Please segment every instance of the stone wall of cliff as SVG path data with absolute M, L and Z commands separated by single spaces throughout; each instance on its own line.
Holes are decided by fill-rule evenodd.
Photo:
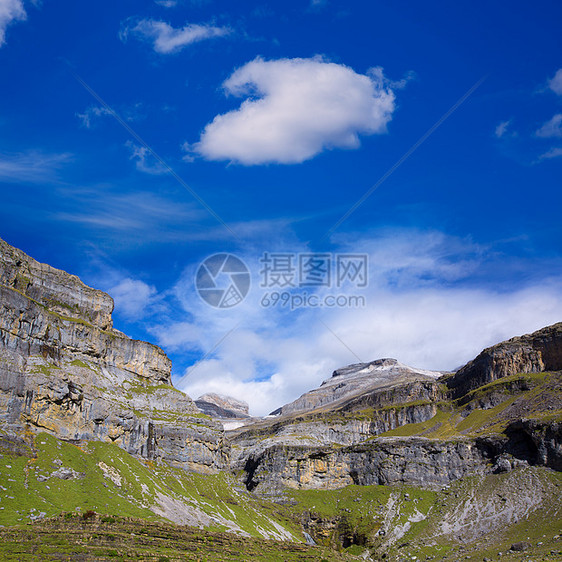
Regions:
M 527 373 L 547 371 L 562 371 L 562 323 L 558 323 L 527 335 L 516 337 L 483 350 L 477 357 L 462 368 L 446 382 L 453 391 L 455 397 L 460 397 L 472 390 L 501 378 L 519 373 Z
M 182 467 L 202 471 L 214 471 L 227 466 L 229 448 L 220 425 L 200 413 L 191 399 L 171 386 L 171 361 L 160 348 L 149 343 L 133 340 L 112 328 L 113 301 L 109 295 L 86 286 L 76 277 L 38 262 L 0 240 L 0 434 L 22 439 L 30 432 L 46 430 L 64 439 L 73 440 L 94 439 L 114 442 L 129 452 L 148 459 L 161 458 Z

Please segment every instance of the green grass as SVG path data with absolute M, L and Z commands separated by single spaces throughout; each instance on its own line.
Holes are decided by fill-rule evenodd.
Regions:
M 550 411 L 547 407 L 548 397 L 555 397 L 562 391 L 561 373 L 530 373 L 509 376 L 492 382 L 472 392 L 455 403 L 442 402 L 438 404 L 437 414 L 429 420 L 424 422 L 404 425 L 381 434 L 381 436 L 409 437 L 422 435 L 429 438 L 440 439 L 448 439 L 464 436 L 474 437 L 489 434 L 500 434 L 513 421 L 523 416 L 516 406 L 524 404 L 528 407 L 524 412 L 524 416 L 545 420 L 562 421 L 562 410 Z M 480 401 L 491 395 L 500 401 L 496 406 L 486 409 L 478 407 Z
M 417 519 L 421 514 L 424 518 L 431 510 L 436 498 L 435 492 L 407 486 L 361 486 L 352 485 L 334 491 L 318 490 L 292 490 L 285 493 L 290 503 L 286 508 L 291 517 L 308 523 L 309 529 L 319 544 L 341 549 L 348 543 L 347 551 L 358 555 L 366 550 L 379 551 L 385 535 L 378 534 L 382 527 L 407 525 L 412 518 Z M 394 514 L 389 516 L 388 506 L 392 504 L 399 507 Z M 416 524 L 423 526 L 423 521 Z
M 210 529 L 218 531 L 235 530 L 259 537 L 285 536 L 297 541 L 303 540 L 298 524 L 280 516 L 275 505 L 266 505 L 240 488 L 232 476 L 224 473 L 203 476 L 161 463 L 143 462 L 111 443 L 95 442 L 84 443 L 81 447 L 61 441 L 48 434 L 39 434 L 35 439 L 36 457 L 17 456 L 5 454 L 0 458 L 0 481 L 7 490 L 0 489 L 0 525 L 9 526 L 30 521 L 43 512 L 47 518 L 62 512 L 83 512 L 90 510 L 109 515 L 132 517 L 155 521 L 166 520 L 149 508 L 159 505 L 159 498 L 168 498 L 176 502 L 177 508 L 188 513 L 198 512 L 205 518 Z M 64 480 L 51 476 L 61 466 L 71 468 L 85 477 Z
M 333 562 L 358 559 L 350 555 L 338 553 L 324 547 L 312 547 L 302 544 L 236 536 L 232 534 L 204 531 L 196 528 L 149 522 L 126 518 L 115 518 L 111 521 L 97 516 L 86 519 L 79 517 L 67 518 L 63 516 L 51 520 L 23 527 L 0 531 L 0 559 L 11 561 L 79 560 L 83 562 L 96 561 L 137 560 L 158 562 L 187 561 L 206 561 L 211 562 L 236 561 L 291 562 L 301 561 L 318 562 Z

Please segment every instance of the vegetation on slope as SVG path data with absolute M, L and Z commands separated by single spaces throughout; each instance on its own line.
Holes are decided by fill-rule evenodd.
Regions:
M 118 561 L 136 561 L 173 562 L 195 561 L 200 562 L 243 561 L 284 562 L 300 561 L 317 562 L 337 562 L 358 559 L 352 556 L 321 547 L 315 547 L 303 544 L 242 537 L 229 533 L 203 531 L 197 528 L 150 522 L 136 519 L 116 517 L 102 517 L 86 511 L 82 516 L 67 514 L 41 522 L 0 531 L 0 559 L 8 561 L 61 561 L 76 560 L 81 562 Z

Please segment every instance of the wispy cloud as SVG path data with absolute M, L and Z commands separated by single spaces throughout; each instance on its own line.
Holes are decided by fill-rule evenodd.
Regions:
M 508 121 L 503 121 L 499 123 L 496 127 L 495 131 L 495 135 L 497 138 L 501 138 L 505 136 L 511 124 L 511 120 L 506 120 Z
M 221 27 L 208 24 L 188 24 L 181 28 L 175 28 L 166 22 L 152 19 L 143 19 L 133 24 L 129 22 L 124 26 L 120 34 L 120 38 L 125 42 L 130 35 L 142 40 L 151 42 L 154 51 L 160 54 L 170 54 L 178 52 L 189 45 L 209 39 L 223 37 L 231 33 L 231 29 L 227 27 Z
M 6 30 L 9 25 L 15 21 L 22 21 L 26 19 L 27 15 L 22 0 L 0 0 L 0 47 L 6 43 Z
M 273 163 L 293 164 L 305 161 L 325 150 L 335 148 L 354 149 L 360 146 L 359 135 L 383 134 L 395 108 L 393 93 L 384 79 L 381 69 L 368 75 L 360 75 L 347 66 L 330 62 L 320 56 L 309 59 L 281 59 L 268 61 L 257 58 L 238 69 L 222 84 L 227 94 L 245 98 L 239 109 L 217 116 L 205 128 L 199 141 L 193 145 L 186 144 L 184 148 L 211 160 L 228 160 L 246 165 Z
M 542 125 L 535 133 L 537 137 L 547 138 L 556 137 L 562 137 L 562 114 L 560 113 L 554 115 L 551 119 Z
M 54 216 L 55 220 L 76 223 L 95 230 L 115 240 L 118 232 L 120 241 L 124 244 L 143 244 L 157 241 L 169 241 L 188 238 L 192 227 L 196 232 L 206 217 L 205 213 L 190 204 L 179 201 L 172 197 L 165 197 L 149 192 L 138 192 L 122 194 L 116 194 L 100 189 L 74 190 L 66 192 L 66 202 L 77 210 L 61 211 Z
M 47 181 L 54 181 L 58 180 L 58 171 L 71 161 L 72 157 L 71 153 L 48 153 L 37 150 L 30 150 L 25 152 L 13 153 L 0 153 L 0 181 L 28 182 L 33 183 Z
M 109 108 L 102 106 L 90 106 L 82 113 L 76 113 L 76 117 L 80 120 L 83 126 L 87 128 L 92 128 L 97 119 L 107 116 L 113 116 L 113 112 Z M 141 111 L 143 104 L 141 103 L 135 103 L 119 110 L 119 114 L 125 121 L 130 122 L 136 121 L 143 118 Z
M 80 119 L 82 123 L 86 128 L 90 128 L 92 126 L 92 122 L 94 118 L 98 118 L 102 116 L 108 116 L 113 114 L 109 110 L 103 107 L 97 106 L 91 106 L 86 109 L 83 113 L 77 113 L 76 116 Z
M 562 157 L 562 147 L 554 147 L 549 150 L 541 155 L 539 158 L 540 160 L 558 158 L 558 157 Z
M 136 144 L 131 141 L 127 141 L 125 146 L 131 151 L 130 159 L 134 161 L 137 170 L 152 175 L 160 175 L 168 173 L 168 170 L 159 162 L 155 159 L 151 151 L 147 148 Z
M 553 78 L 549 80 L 548 85 L 549 83 L 549 88 L 558 95 L 562 96 L 562 68 L 558 69 Z

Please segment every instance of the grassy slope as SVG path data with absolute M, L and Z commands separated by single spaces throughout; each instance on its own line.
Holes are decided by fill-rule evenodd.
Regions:
M 228 533 L 203 531 L 196 528 L 154 523 L 134 519 L 93 517 L 86 519 L 77 516 L 72 518 L 62 517 L 26 526 L 0 530 L 0 559 L 8 561 L 63 561 L 74 560 L 82 562 L 115 561 L 153 561 L 158 562 L 195 561 L 218 562 L 230 560 L 247 561 L 280 562 L 306 561 L 313 562 L 335 562 L 358 559 L 350 555 L 321 547 L 313 547 L 302 544 L 241 537 Z
M 331 492 L 319 491 L 291 491 L 286 493 L 291 500 L 290 513 L 305 521 L 314 521 L 315 538 L 324 545 L 337 546 L 343 535 L 352 536 L 363 546 L 354 545 L 346 551 L 358 554 L 367 548 L 376 560 L 385 553 L 385 560 L 484 560 L 562 560 L 562 474 L 544 468 L 525 468 L 508 473 L 463 479 L 436 493 L 409 487 L 353 486 Z M 525 555 L 509 551 L 511 545 L 520 541 L 527 541 L 531 544 Z
M 425 422 L 405 425 L 382 434 L 382 436 L 415 436 L 422 435 L 429 438 L 453 438 L 460 435 L 477 436 L 502 432 L 510 422 L 521 417 L 562 421 L 562 409 L 560 409 L 560 394 L 562 390 L 562 377 L 560 373 L 531 373 L 514 375 L 500 379 L 478 389 L 467 396 L 462 406 L 453 402 L 440 402 L 438 413 L 431 419 Z M 500 403 L 488 409 L 477 408 L 478 402 L 491 395 L 495 395 Z M 523 386 L 526 390 L 513 392 L 513 385 Z
M 225 474 L 203 476 L 167 466 L 141 462 L 115 445 L 98 442 L 90 442 L 79 446 L 61 441 L 47 434 L 40 434 L 35 439 L 36 456 L 16 456 L 3 452 L 0 463 L 0 525 L 9 526 L 34 520 L 41 513 L 48 518 L 64 511 L 68 512 L 93 510 L 98 513 L 140 518 L 152 521 L 165 521 L 149 508 L 158 504 L 158 498 L 166 497 L 175 507 L 191 516 L 199 516 L 201 524 L 207 524 L 209 529 L 217 531 L 233 530 L 253 536 L 283 536 L 298 541 L 302 540 L 302 534 L 294 522 L 275 519 L 273 510 L 244 491 L 237 489 L 234 481 Z M 51 476 L 61 465 L 85 476 L 66 480 Z

